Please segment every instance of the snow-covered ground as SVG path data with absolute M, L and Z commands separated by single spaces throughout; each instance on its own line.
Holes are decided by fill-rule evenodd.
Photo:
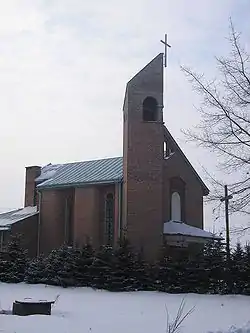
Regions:
M 22 317 L 7 315 L 0 315 L 0 332 L 9 333 L 113 333 L 166 333 L 166 307 L 172 319 L 175 315 L 184 295 L 174 295 L 152 292 L 118 293 L 112 293 L 104 291 L 95 291 L 86 288 L 66 289 L 55 287 L 39 285 L 38 286 L 21 284 L 12 285 L 0 283 L 0 308 L 6 310 L 11 309 L 13 300 L 29 297 L 41 299 L 53 299 L 60 295 L 53 308 L 51 316 L 34 316 Z M 250 320 L 250 297 L 244 296 L 222 296 L 187 294 L 186 299 L 186 311 L 195 306 L 194 312 L 183 323 L 181 332 L 186 333 L 229 332 L 250 333 L 250 324 L 243 330 L 230 328 L 234 326 L 241 328 Z

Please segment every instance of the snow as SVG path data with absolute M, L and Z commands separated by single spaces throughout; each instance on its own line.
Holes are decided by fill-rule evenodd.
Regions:
M 25 207 L 13 213 L 14 216 L 22 216 L 36 213 L 37 211 L 37 206 L 29 206 Z
M 184 295 L 178 295 L 153 292 L 115 293 L 103 291 L 94 291 L 88 288 L 75 288 L 65 289 L 57 287 L 39 285 L 11 284 L 0 284 L 0 308 L 6 310 L 10 310 L 14 300 L 29 297 L 39 299 L 57 299 L 56 303 L 52 307 L 52 316 L 33 316 L 23 317 L 7 315 L 0 315 L 0 333 L 42 333 L 46 332 L 59 333 L 151 333 L 166 332 L 166 307 L 172 320 L 173 319 L 184 296 L 186 297 L 186 311 L 195 306 L 193 313 L 183 322 L 181 333 L 206 333 L 210 332 L 217 333 L 250 333 L 249 319 L 250 307 L 250 297 L 237 295 L 229 296 L 188 294 Z
M 213 234 L 209 232 L 199 228 L 188 225 L 182 222 L 176 221 L 170 221 L 164 223 L 164 234 L 175 235 L 179 235 L 195 237 L 203 238 L 220 239 L 221 239 L 221 237 L 217 237 Z
M 38 298 L 27 297 L 20 299 L 16 299 L 15 301 L 19 303 L 41 303 L 39 304 L 46 303 L 53 303 L 56 301 L 51 299 L 46 299 L 42 298 L 44 299 Z
M 37 177 L 35 181 L 40 183 L 41 182 L 49 179 L 53 177 L 58 170 L 62 165 L 62 164 L 49 164 L 45 166 L 41 169 L 41 173 L 40 176 Z
M 0 230 L 6 230 L 10 225 L 15 223 L 32 216 L 38 213 L 37 208 L 37 206 L 29 206 L 24 208 L 18 209 L 0 214 Z

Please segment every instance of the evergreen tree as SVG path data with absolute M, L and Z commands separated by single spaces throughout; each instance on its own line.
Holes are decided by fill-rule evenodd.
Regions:
M 76 267 L 75 276 L 77 283 L 78 286 L 87 287 L 91 286 L 92 284 L 91 268 L 95 257 L 95 252 L 90 244 L 86 244 L 80 251 L 79 249 L 79 255 L 77 256 L 76 263 Z
M 42 256 L 31 261 L 26 271 L 25 282 L 30 283 L 43 283 L 51 285 L 58 285 L 63 287 L 76 286 L 86 286 L 90 284 L 91 278 L 88 274 L 87 269 L 87 264 L 90 265 L 92 262 L 93 249 L 89 246 L 85 246 L 83 250 L 70 248 L 66 246 L 62 246 L 61 248 L 54 250 L 46 257 Z M 91 255 L 91 261 L 87 262 L 87 257 Z
M 246 245 L 244 249 L 244 270 L 243 277 L 244 285 L 243 294 L 250 295 L 250 244 L 246 244 Z
M 159 259 L 156 263 L 153 268 L 154 274 L 153 273 L 154 279 L 154 285 L 156 290 L 163 292 L 173 292 L 173 291 L 175 287 L 175 282 L 173 278 L 173 270 L 171 275 L 171 272 L 173 264 L 173 260 L 170 255 L 170 249 L 167 244 L 163 244 L 160 254 Z
M 230 266 L 230 274 L 232 285 L 231 293 L 232 292 L 238 294 L 239 294 L 243 293 L 245 286 L 245 280 L 244 282 L 245 276 L 245 258 L 244 251 L 240 243 L 237 243 L 236 248 L 232 251 L 231 255 Z
M 7 264 L 7 253 L 1 252 L 0 253 L 0 280 L 1 282 L 5 282 L 6 280 L 6 270 L 8 265 Z
M 183 293 L 187 292 L 187 266 L 188 260 L 185 255 L 184 257 L 176 255 L 178 256 L 170 258 L 169 263 L 169 277 L 171 284 L 172 288 L 171 292 L 176 293 Z
M 214 293 L 214 287 L 211 287 L 210 283 L 212 278 L 211 269 L 213 265 L 213 250 L 214 242 L 210 241 L 205 244 L 204 245 L 203 249 L 198 258 L 200 270 L 199 285 L 199 292 L 202 293 Z M 212 282 L 214 286 L 214 282 L 212 281 Z
M 2 270 L 0 278 L 2 282 L 15 283 L 21 282 L 24 280 L 25 272 L 28 261 L 27 257 L 27 253 L 21 246 L 21 235 L 11 236 L 9 243 L 7 245 L 7 250 L 5 256 L 6 259 L 2 261 Z
M 56 280 L 57 280 L 59 285 L 65 288 L 67 287 L 78 286 L 77 278 L 76 274 L 78 267 L 78 262 L 80 255 L 80 251 L 77 249 L 70 248 L 66 246 L 63 246 L 58 254 L 58 256 L 54 264 L 57 268 L 58 263 L 58 259 L 61 263 L 60 269 L 57 272 L 57 276 Z
M 45 262 L 46 258 L 44 256 L 40 256 L 36 258 L 35 258 L 29 262 L 29 263 L 26 270 L 25 275 L 24 281 L 27 283 L 32 284 L 37 284 L 44 283 L 45 281 Z
M 92 278 L 91 283 L 91 287 L 95 289 L 101 289 L 112 290 L 112 267 L 114 252 L 111 246 L 102 246 L 96 253 L 96 254 L 89 271 Z
M 142 257 L 139 258 L 139 256 L 134 254 L 132 248 L 131 248 L 127 239 L 125 237 L 119 241 L 118 247 L 114 250 L 114 254 L 112 262 L 112 276 L 110 288 L 113 291 L 128 291 L 143 290 L 143 277 L 142 279 L 143 271 L 142 273 L 143 267 L 139 266 L 142 265 Z
M 51 285 L 56 285 L 65 287 L 78 285 L 75 277 L 77 257 L 79 256 L 79 252 L 64 245 L 60 248 L 52 251 L 49 255 L 45 260 L 45 271 L 44 282 Z
M 158 283 L 158 290 L 161 291 L 171 293 L 181 293 L 186 291 L 186 283 L 187 285 L 186 279 L 187 273 L 186 275 L 187 265 L 187 259 L 184 254 L 178 256 L 177 253 L 178 249 L 174 250 L 166 244 L 164 244 L 160 257 L 160 259 L 157 263 L 156 271 L 158 276 L 155 276 L 156 280 Z M 174 252 L 177 255 L 173 256 Z
M 186 265 L 185 274 L 185 279 L 186 283 L 184 287 L 185 292 L 196 293 L 206 293 L 207 291 L 207 277 L 206 270 L 204 270 L 203 261 L 203 250 L 201 250 L 201 251 L 187 260 L 185 264 Z
M 207 289 L 209 293 L 225 293 L 227 288 L 226 281 L 226 260 L 225 247 L 220 240 L 218 241 L 213 240 L 206 244 L 204 248 L 203 267 L 207 274 L 207 279 L 208 287 Z
M 137 286 L 137 290 L 141 290 L 154 291 L 155 289 L 155 285 L 154 276 L 152 275 L 153 271 L 153 265 L 148 262 L 144 259 L 144 255 L 142 250 L 136 255 L 135 260 L 135 266 L 134 268 L 135 276 L 138 282 L 139 286 Z

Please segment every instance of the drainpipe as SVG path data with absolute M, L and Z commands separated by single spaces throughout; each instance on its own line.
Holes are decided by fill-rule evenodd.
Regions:
M 122 183 L 120 183 L 122 182 L 118 183 L 118 207 L 119 205 L 118 212 L 118 237 L 120 240 L 121 236 L 122 220 Z
M 37 246 L 37 258 L 40 254 L 40 241 L 41 225 L 41 196 L 42 196 L 40 191 L 38 191 L 39 200 L 38 211 L 39 212 L 38 217 L 38 231 Z
M 3 248 L 3 231 L 1 231 L 1 235 L 0 244 L 0 249 L 2 252 Z
M 65 201 L 65 209 L 64 224 L 64 245 L 65 243 L 68 247 L 68 198 L 66 198 Z

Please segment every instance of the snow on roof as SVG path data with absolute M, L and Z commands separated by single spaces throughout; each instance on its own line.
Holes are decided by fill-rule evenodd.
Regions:
M 39 183 L 37 187 L 38 189 L 55 187 L 60 188 L 67 186 L 74 186 L 86 184 L 107 183 L 112 183 L 122 181 L 123 173 L 123 157 L 112 157 L 114 158 L 109 158 L 72 163 L 62 164 L 53 170 L 54 165 L 47 165 L 47 171 L 42 169 L 42 174 L 35 180 Z M 47 176 L 42 181 L 44 171 Z
M 0 230 L 8 230 L 12 224 L 13 224 L 27 218 L 32 216 L 38 213 L 37 208 L 37 206 L 29 206 L 24 208 L 18 209 L 0 214 Z
M 55 303 L 55 300 L 50 299 L 46 299 L 32 298 L 24 298 L 20 299 L 17 299 L 16 302 L 19 303 L 41 303 L 39 304 L 44 303 Z
M 61 164 L 49 164 L 45 166 L 41 169 L 41 172 L 40 176 L 37 177 L 35 181 L 39 183 L 43 181 L 47 180 L 53 177 L 58 169 L 63 165 Z
M 0 231 L 4 231 L 7 230 L 5 231 L 9 230 L 10 227 L 8 226 L 0 226 Z
M 223 238 L 214 235 L 214 234 L 199 228 L 188 225 L 185 223 L 177 221 L 170 221 L 164 223 L 164 228 L 163 232 L 164 234 L 173 235 L 178 235 L 195 237 L 202 238 L 212 239 L 216 239 L 218 240 Z

